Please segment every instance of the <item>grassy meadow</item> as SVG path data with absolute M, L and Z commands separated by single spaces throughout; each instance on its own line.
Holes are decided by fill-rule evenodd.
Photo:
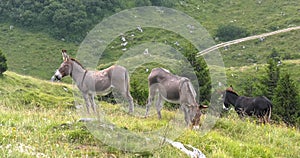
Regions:
M 10 71 L 16 72 L 20 74 L 28 75 L 43 79 L 50 79 L 54 72 L 59 66 L 62 61 L 61 52 L 62 49 L 67 49 L 70 54 L 74 55 L 77 50 L 77 44 L 67 42 L 60 40 L 56 40 L 52 38 L 48 35 L 44 33 L 36 31 L 35 32 L 22 29 L 22 28 L 11 25 L 8 23 L 0 23 L 0 28 L 1 32 L 0 39 L 0 48 L 5 55 L 7 59 L 7 63 Z M 11 30 L 9 26 L 14 26 Z
M 61 50 L 66 49 L 71 57 L 75 57 L 80 44 L 69 42 L 65 39 L 54 39 L 44 32 L 14 25 L 8 21 L 0 22 L 0 48 L 6 56 L 9 69 L 0 78 L 0 157 L 123 157 L 127 158 L 136 157 L 187 157 L 184 153 L 167 144 L 155 150 L 148 152 L 127 152 L 108 145 L 101 140 L 97 139 L 89 129 L 88 124 L 78 121 L 82 116 L 75 104 L 74 94 L 78 91 L 72 86 L 70 76 L 61 82 L 51 83 L 49 80 L 62 61 Z M 182 128 L 182 134 L 173 139 L 200 149 L 208 158 L 251 157 L 300 157 L 300 132 L 298 128 L 288 127 L 284 123 L 261 125 L 253 118 L 246 118 L 242 120 L 231 110 L 218 119 L 215 125 L 208 133 L 204 134 L 196 130 Z M 244 0 L 236 1 L 221 1 L 217 0 L 207 1 L 189 0 L 178 2 L 174 8 L 196 19 L 211 35 L 217 43 L 221 43 L 215 36 L 218 26 L 230 24 L 244 28 L 252 35 L 264 33 L 299 25 L 300 5 L 299 1 L 283 1 L 261 0 L 251 1 Z M 244 93 L 243 85 L 249 77 L 259 78 L 265 75 L 267 59 L 273 54 L 277 55 L 282 61 L 282 70 L 290 73 L 300 92 L 300 57 L 299 30 L 267 37 L 264 41 L 254 40 L 232 45 L 228 49 L 222 48 L 220 50 L 226 68 L 227 84 L 232 84 L 237 92 Z M 176 113 L 165 108 L 162 113 L 163 118 L 160 122 L 154 114 L 148 118 L 133 117 L 124 112 L 125 108 L 117 104 L 113 105 L 99 100 L 97 104 L 101 106 L 111 122 L 124 131 L 145 132 L 165 127 Z M 128 43 L 127 48 L 143 45 L 144 41 L 166 44 L 180 52 L 188 45 L 186 39 L 182 39 L 175 33 L 153 28 L 145 28 L 143 33 L 133 30 L 124 33 Z M 124 53 L 121 39 L 115 39 L 107 48 L 99 62 L 98 69 L 112 65 Z M 175 64 L 171 59 L 166 62 L 139 66 L 132 74 L 133 80 L 146 86 L 146 77 L 142 81 L 141 76 L 147 76 L 144 70 L 151 67 L 170 65 Z M 141 60 L 133 57 L 128 60 Z M 219 70 L 218 66 L 212 68 Z M 102 131 L 97 131 L 100 135 Z
M 110 146 L 106 145 L 94 137 L 88 129 L 87 124 L 77 121 L 82 117 L 76 109 L 74 105 L 73 86 L 61 83 L 54 83 L 16 74 L 12 72 L 8 71 L 1 78 L 0 83 L 0 87 L 4 87 L 0 91 L 3 96 L 0 101 L 0 128 L 1 136 L 0 153 L 1 157 L 115 157 L 187 157 L 185 154 L 169 145 L 165 145 L 160 148 L 150 152 L 134 153 L 122 151 Z M 238 118 L 234 111 L 230 111 L 217 121 L 214 127 L 206 134 L 185 128 L 182 129 L 182 134 L 174 141 L 179 141 L 185 144 L 189 144 L 199 149 L 208 157 L 297 157 L 300 153 L 300 131 L 294 128 L 289 128 L 282 124 L 263 125 L 256 123 L 255 119 L 249 118 L 242 120 Z M 115 125 L 134 132 L 152 130 L 164 125 L 175 112 L 163 110 L 163 120 L 159 121 L 155 116 L 145 119 L 136 118 L 129 115 L 125 114 L 120 105 L 114 105 L 99 101 L 107 115 Z

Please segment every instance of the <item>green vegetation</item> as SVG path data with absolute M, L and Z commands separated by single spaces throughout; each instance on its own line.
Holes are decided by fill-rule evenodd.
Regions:
M 293 79 L 291 79 L 290 74 L 287 72 L 280 72 L 281 64 L 277 63 L 280 62 L 272 58 L 268 60 L 267 73 L 267 77 L 265 77 L 263 81 L 262 80 L 264 86 L 260 87 L 261 91 L 265 91 L 263 94 L 273 101 L 274 105 L 273 112 L 273 118 L 278 121 L 279 120 L 283 120 L 288 124 L 295 125 L 299 127 L 300 123 L 298 119 L 300 116 L 300 100 L 296 97 L 300 96 Z M 284 73 L 281 76 L 280 73 Z
M 249 35 L 256 35 L 281 29 L 300 25 L 299 16 L 299 11 L 300 3 L 297 1 L 277 1 L 275 4 L 273 0 L 259 1 L 249 1 L 245 0 L 237 1 L 204 1 L 200 2 L 197 0 L 191 0 L 187 1 L 183 1 L 178 4 L 176 8 L 196 19 L 206 28 L 213 37 L 216 37 L 217 31 L 220 26 L 232 25 L 246 29 Z M 268 37 L 261 43 L 259 39 L 230 46 L 228 49 L 219 49 L 223 56 L 223 59 L 226 67 L 239 67 L 247 65 L 259 64 L 263 64 L 267 63 L 268 56 L 272 53 L 273 50 L 276 50 L 282 59 L 299 59 L 299 45 L 298 43 L 300 36 L 299 37 L 300 30 Z
M 49 80 L 62 61 L 60 51 L 65 48 L 70 56 L 75 57 L 79 44 L 89 30 L 104 18 L 122 10 L 139 6 L 147 6 L 154 5 L 172 7 L 189 15 L 201 23 L 210 33 L 217 43 L 249 35 L 254 35 L 273 31 L 294 26 L 300 26 L 299 13 L 300 3 L 296 1 L 249 1 L 245 0 L 235 1 L 204 1 L 192 0 L 175 2 L 171 0 L 129 0 L 99 1 L 69 0 L 57 1 L 53 0 L 31 1 L 1 0 L 0 5 L 0 48 L 6 57 L 8 69 L 0 78 L 0 140 L 0 157 L 27 157 L 36 156 L 40 157 L 44 155 L 62 157 L 109 157 L 114 155 L 118 157 L 184 157 L 184 154 L 168 145 L 150 153 L 127 153 L 105 145 L 91 135 L 84 124 L 77 121 L 80 117 L 74 106 L 73 87 L 67 84 L 46 82 L 38 79 Z M 287 127 L 284 123 L 299 124 L 300 80 L 299 30 L 268 37 L 262 40 L 248 41 L 225 48 L 220 49 L 226 68 L 227 78 L 227 84 L 232 85 L 238 94 L 249 96 L 266 95 L 272 98 L 275 107 L 271 118 L 279 122 L 269 125 L 258 125 L 253 118 L 239 119 L 233 111 L 221 118 L 210 132 L 203 136 L 199 132 L 183 129 L 184 133 L 177 140 L 197 147 L 209 157 L 297 157 L 300 153 L 299 146 L 300 136 L 298 126 Z M 128 49 L 147 42 L 163 43 L 175 49 L 185 55 L 196 70 L 200 87 L 200 102 L 208 100 L 210 93 L 210 78 L 207 73 L 220 68 L 214 66 L 210 71 L 205 67 L 205 63 L 202 58 L 195 59 L 196 50 L 192 47 L 188 41 L 176 33 L 156 28 L 143 28 L 144 32 L 140 33 L 134 29 L 124 33 L 128 42 Z M 129 130 L 137 131 L 150 130 L 163 126 L 174 113 L 169 107 L 163 110 L 165 118 L 159 123 L 154 116 L 148 119 L 137 119 L 129 116 L 121 111 L 119 106 L 101 102 L 106 110 L 111 112 L 114 123 Z M 138 66 L 131 75 L 131 92 L 136 102 L 144 106 L 148 95 L 147 78 L 150 68 L 168 65 L 175 65 L 171 72 L 176 73 L 185 69 L 177 65 L 174 61 L 163 58 L 165 63 L 149 63 Z M 120 39 L 116 39 L 110 43 L 102 57 L 97 68 L 101 69 L 113 64 L 124 53 Z M 283 62 L 279 70 L 277 66 L 277 60 Z M 70 84 L 70 77 L 62 81 Z M 33 76 L 28 78 L 17 74 Z M 141 59 L 132 57 L 130 61 Z M 268 61 L 269 57 L 276 61 Z M 103 100 L 111 100 L 110 96 Z
M 0 80 L 0 90 L 1 96 L 0 100 L 3 106 L 14 109 L 22 108 L 36 108 L 40 107 L 47 108 L 52 108 L 56 107 L 65 106 L 69 108 L 73 107 L 74 101 L 72 90 L 72 86 L 65 84 L 56 84 L 46 81 L 41 81 L 37 79 L 30 77 L 26 77 L 18 75 L 9 71 L 4 73 L 4 74 Z
M 7 62 L 7 60 L 5 56 L 0 49 L 0 75 L 1 75 L 6 71 L 8 67 L 7 66 L 6 60 Z
M 273 97 L 274 93 L 277 86 L 278 81 L 280 77 L 280 65 L 278 65 L 278 62 L 273 59 L 269 59 L 268 62 L 267 70 L 267 74 L 264 80 L 262 81 L 264 86 L 265 86 L 266 92 L 264 93 L 266 97 L 270 98 L 271 100 Z
M 194 0 L 190 0 L 174 4 L 174 8 L 187 14 L 199 21 L 210 33 L 214 38 L 217 32 L 217 29 L 221 26 L 232 24 L 234 26 L 239 26 L 246 29 L 250 35 L 258 34 L 273 31 L 274 29 L 280 29 L 300 25 L 298 18 L 298 9 L 300 4 L 295 1 L 280 2 L 266 1 L 259 3 L 255 1 L 235 1 L 231 2 L 223 1 L 217 3 L 209 1 L 205 2 L 201 2 Z M 76 53 L 78 47 L 78 43 L 67 42 L 63 39 L 55 40 L 42 29 L 46 29 L 50 32 L 56 32 L 51 25 L 44 25 L 38 22 L 35 23 L 43 26 L 37 30 L 34 26 L 28 27 L 21 25 L 16 25 L 8 21 L 2 21 L 0 25 L 1 34 L 0 39 L 0 47 L 7 57 L 9 70 L 23 74 L 30 75 L 48 80 L 61 61 L 60 54 L 60 49 L 67 49 L 69 53 Z M 299 30 L 267 37 L 262 43 L 258 40 L 250 41 L 231 46 L 227 49 L 220 49 L 225 63 L 225 67 L 237 67 L 255 64 L 262 64 L 266 63 L 269 56 L 275 50 L 281 59 L 300 59 L 298 51 L 300 49 L 298 42 L 300 39 Z M 177 37 L 172 37 L 165 32 L 160 30 L 154 30 L 148 33 L 152 38 L 147 38 L 147 34 L 136 35 L 133 39 L 132 43 L 127 45 L 133 46 L 142 43 L 142 40 L 149 41 L 153 41 L 154 36 L 156 42 L 164 42 L 166 37 L 169 39 L 172 38 L 168 43 L 172 44 L 177 41 L 182 44 L 181 39 Z M 112 59 L 117 59 L 119 54 L 115 54 L 113 49 L 108 49 L 101 60 L 101 63 L 111 63 Z M 115 47 L 120 53 L 122 53 L 120 42 L 114 43 L 107 48 Z M 15 13 L 11 11 L 6 12 L 2 11 L 1 13 Z M 100 21 L 95 20 L 95 24 L 93 26 Z M 128 1 L 128 7 L 134 7 L 129 5 Z
M 220 49 L 221 53 L 222 53 L 224 62 L 226 67 L 240 67 L 248 65 L 259 64 L 266 64 L 271 55 L 275 50 L 277 53 L 277 57 L 281 60 L 288 60 L 299 59 L 300 57 L 298 52 L 299 48 L 296 41 L 299 40 L 299 36 L 300 30 L 294 31 L 282 34 L 275 35 L 268 37 L 263 41 L 260 41 L 259 39 L 251 41 L 245 42 L 235 45 L 230 46 L 228 49 Z
M 233 40 L 241 38 L 246 37 L 249 35 L 246 30 L 246 29 L 236 26 L 230 25 L 229 25 L 223 25 L 219 26 L 219 27 L 217 31 L 216 36 L 220 41 L 224 41 L 224 42 Z
M 296 81 L 298 76 L 300 75 L 298 71 L 300 65 L 294 63 L 299 63 L 299 60 L 293 61 L 292 60 L 283 62 L 279 66 L 274 60 L 270 60 L 267 65 L 259 65 L 248 67 L 243 67 L 239 69 L 232 69 L 227 70 L 228 74 L 228 82 L 234 85 L 237 91 L 240 95 L 251 96 L 260 96 L 264 95 L 273 101 L 272 119 L 276 121 L 283 121 L 290 125 L 300 127 L 299 120 L 298 120 L 300 112 L 300 101 L 299 94 L 300 84 L 296 85 Z M 256 73 L 257 74 L 254 76 L 250 74 Z M 293 68 L 291 69 L 292 64 Z M 282 73 L 282 75 L 278 75 Z
M 68 53 L 71 55 L 75 55 L 78 45 L 68 42 L 55 40 L 48 35 L 44 33 L 38 32 L 30 32 L 18 27 L 13 27 L 12 25 L 0 23 L 1 36 L 0 37 L 0 47 L 2 51 L 5 55 L 7 60 L 8 69 L 17 73 L 27 75 L 33 76 L 44 79 L 49 80 L 53 74 L 56 69 L 58 68 L 62 61 L 61 52 L 62 49 L 68 49 Z M 12 29 L 10 29 L 10 25 L 12 27 Z
M 72 86 L 60 83 L 53 83 L 29 77 L 18 75 L 9 71 L 4 73 L 4 78 L 0 80 L 0 87 L 7 87 L 0 90 L 2 94 L 6 96 L 0 99 L 0 123 L 1 127 L 0 132 L 0 139 L 2 140 L 0 146 L 0 153 L 1 157 L 41 157 L 45 156 L 54 157 L 80 157 L 84 156 L 95 157 L 107 157 L 111 156 L 124 157 L 187 157 L 185 154 L 169 145 L 166 145 L 161 148 L 148 153 L 132 153 L 120 151 L 112 147 L 105 145 L 95 138 L 86 127 L 85 123 L 78 122 L 80 115 L 76 110 L 73 103 Z M 262 125 L 255 122 L 256 119 L 249 118 L 242 120 L 236 115 L 234 111 L 230 112 L 218 120 L 215 126 L 210 132 L 205 135 L 201 133 L 187 129 L 183 129 L 184 133 L 175 140 L 186 144 L 190 144 L 199 149 L 208 157 L 296 157 L 300 154 L 299 151 L 300 131 L 294 128 L 288 128 L 284 124 Z M 163 109 L 163 120 L 159 122 L 155 116 L 145 119 L 137 119 L 126 114 L 122 111 L 119 105 L 111 105 L 101 101 L 101 106 L 106 110 L 114 123 L 121 127 L 125 127 L 133 131 L 148 130 L 153 128 L 157 128 L 159 124 L 166 122 L 173 112 Z M 34 98 L 29 98 L 26 104 L 23 102 L 34 93 L 40 94 Z
M 257 91 L 259 91 L 258 87 L 262 86 L 262 81 L 266 78 L 265 74 L 267 74 L 268 64 L 255 64 L 257 65 L 238 67 L 234 67 L 226 68 L 227 80 L 228 83 L 231 83 L 236 91 L 243 95 L 254 96 L 261 95 L 264 94 Z M 291 74 L 291 79 L 297 82 L 298 80 L 298 76 L 300 76 L 300 72 L 298 70 L 300 67 L 300 61 L 298 60 L 286 60 L 282 62 L 282 64 L 280 70 L 287 73 Z M 298 91 L 300 88 L 300 84 L 296 84 Z
M 70 41 L 75 41 L 80 42 L 86 35 L 86 33 L 105 17 L 122 10 L 135 7 L 144 6 L 156 5 L 157 6 L 166 6 L 170 7 L 173 6 L 173 1 L 169 0 L 130 0 L 125 2 L 121 0 L 108 1 L 102 0 L 94 0 L 90 1 L 80 0 L 73 1 L 73 0 L 56 1 L 48 0 L 39 1 L 31 0 L 22 1 L 2 0 L 0 3 L 0 21 L 8 21 L 12 22 L 17 25 L 22 27 L 41 30 L 46 33 L 50 34 L 57 39 L 64 39 Z M 46 28 L 43 26 L 47 26 Z
M 264 33 L 269 32 L 280 29 L 287 28 L 291 26 L 299 26 L 300 22 L 298 18 L 299 14 L 298 10 L 300 5 L 297 0 L 289 1 L 279 1 L 275 3 L 271 0 L 261 1 L 249 1 L 245 0 L 235 1 L 216 1 L 218 0 L 210 1 L 204 1 L 200 2 L 197 0 L 189 0 L 187 1 L 183 1 L 177 4 L 176 8 L 191 16 L 195 18 L 213 35 L 215 35 L 219 27 L 223 25 L 229 25 L 229 24 L 243 28 L 244 28 L 252 35 Z
M 278 84 L 275 90 L 274 91 L 275 93 L 273 98 L 274 102 L 274 114 L 288 124 L 296 125 L 300 126 L 300 102 L 299 95 L 296 88 L 295 82 L 291 79 L 290 74 L 285 72 L 281 76 L 278 82 Z
M 207 102 L 210 100 L 211 96 L 211 87 L 212 89 L 211 80 L 209 75 L 209 71 L 206 63 L 204 59 L 200 57 L 198 58 L 195 57 L 197 53 L 197 50 L 193 49 L 193 48 L 190 44 L 187 48 L 182 51 L 184 55 L 190 63 L 193 68 L 198 80 L 199 89 L 197 94 L 199 95 L 199 103 L 206 102 Z M 188 73 L 188 71 L 183 68 L 182 69 L 181 71 L 185 73 Z M 190 75 L 186 75 L 184 76 L 188 76 Z

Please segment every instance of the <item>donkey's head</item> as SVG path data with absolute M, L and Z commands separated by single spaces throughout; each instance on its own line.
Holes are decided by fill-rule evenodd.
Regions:
M 56 79 L 59 80 L 60 80 L 64 77 L 72 74 L 72 61 L 69 57 L 66 52 L 66 50 L 62 50 L 63 62 L 60 66 L 56 71 L 54 75 L 51 79 L 52 81 Z
M 191 123 L 192 128 L 199 128 L 200 122 L 200 118 L 202 114 L 201 110 L 204 109 L 208 108 L 208 106 L 204 105 L 201 105 L 197 106 L 193 106 L 191 110 L 193 111 L 193 115 L 195 116 L 191 117 L 191 122 L 192 124 Z

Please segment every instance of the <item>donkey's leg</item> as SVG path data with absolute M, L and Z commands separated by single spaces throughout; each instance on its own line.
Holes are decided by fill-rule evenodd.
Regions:
M 184 116 L 187 127 L 188 126 L 191 124 L 189 112 L 189 108 L 185 105 L 181 105 L 184 113 Z
M 133 98 L 130 93 L 130 80 L 129 75 L 127 70 L 125 70 L 124 79 L 124 86 L 126 94 L 125 94 L 127 99 L 129 103 L 129 112 L 131 115 L 134 111 L 134 107 Z
M 269 123 L 268 110 L 267 111 L 264 116 L 265 123 Z
M 254 113 L 257 117 L 259 119 L 259 123 L 261 123 L 265 124 L 265 115 L 264 111 L 256 111 L 258 112 Z
M 86 104 L 87 113 L 90 114 L 90 109 L 89 111 L 90 103 L 89 94 L 85 93 L 82 93 L 84 99 Z
M 259 116 L 260 120 L 260 123 L 264 124 L 265 123 L 265 119 L 264 116 Z
M 267 117 L 263 116 L 263 123 L 266 124 L 267 120 L 266 122 L 266 118 Z
M 159 93 L 157 99 L 156 104 L 156 108 L 158 116 L 158 119 L 161 119 L 162 118 L 161 113 L 163 102 L 162 101 L 162 97 Z
M 157 103 L 157 102 L 161 102 L 156 97 L 160 95 L 159 92 L 159 90 L 157 86 L 159 85 L 155 84 L 153 85 L 149 85 L 149 91 L 148 102 L 146 106 L 146 112 L 145 117 L 147 117 L 149 113 L 150 107 L 152 105 L 153 101 L 157 101 L 156 102 L 156 106 L 160 103 Z M 160 112 L 158 114 L 159 116 L 157 117 L 161 118 Z
M 128 91 L 126 93 L 126 97 L 129 103 L 129 112 L 131 115 L 134 111 L 134 107 L 133 98 L 130 93 L 129 89 L 125 90 Z
M 156 88 L 152 86 L 150 86 L 149 91 L 148 102 L 147 100 L 146 110 L 145 117 L 147 117 L 149 113 L 150 107 L 151 106 L 153 101 L 154 101 L 155 94 L 155 90 Z
M 133 98 L 130 93 L 130 84 L 128 72 L 126 71 L 124 76 L 125 76 L 124 84 L 125 96 L 127 100 L 129 103 L 129 112 L 131 115 L 134 111 L 134 107 Z
M 129 105 L 129 113 L 132 114 L 134 110 L 134 107 L 133 98 L 130 93 L 129 84 L 130 84 L 128 79 L 125 73 L 124 78 L 120 77 L 122 78 L 114 78 L 112 81 L 112 85 L 117 92 L 122 95 L 122 97 L 128 101 Z
M 263 112 L 261 117 L 263 118 L 263 123 L 266 124 L 267 122 L 267 110 L 264 114 Z
M 129 112 L 131 115 L 134 111 L 134 107 L 133 98 L 130 93 L 129 88 L 128 90 L 126 89 L 121 88 L 117 87 L 114 87 L 118 90 L 117 91 L 121 93 L 122 97 L 128 101 L 129 105 Z
M 96 112 L 96 104 L 94 99 L 95 95 L 96 94 L 89 94 L 91 105 L 93 112 Z
M 244 118 L 244 114 L 242 109 L 240 108 L 235 107 L 235 111 L 236 111 L 240 119 L 243 119 Z
M 154 96 L 150 96 L 149 94 L 148 101 L 148 102 L 146 106 L 146 110 L 145 117 L 148 117 L 149 112 L 150 108 L 150 105 L 151 107 L 153 100 L 154 102 Z

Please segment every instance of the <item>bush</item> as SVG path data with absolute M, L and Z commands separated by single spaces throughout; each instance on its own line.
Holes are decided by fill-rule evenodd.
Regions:
M 1 75 L 8 69 L 6 61 L 7 61 L 5 56 L 4 55 L 1 51 L 0 49 L 0 75 Z
M 219 39 L 219 40 L 224 41 L 230 41 L 235 39 L 244 38 L 242 37 L 247 37 L 249 34 L 246 29 L 236 26 L 234 26 L 230 24 L 228 25 L 222 25 L 218 27 L 216 35 Z

